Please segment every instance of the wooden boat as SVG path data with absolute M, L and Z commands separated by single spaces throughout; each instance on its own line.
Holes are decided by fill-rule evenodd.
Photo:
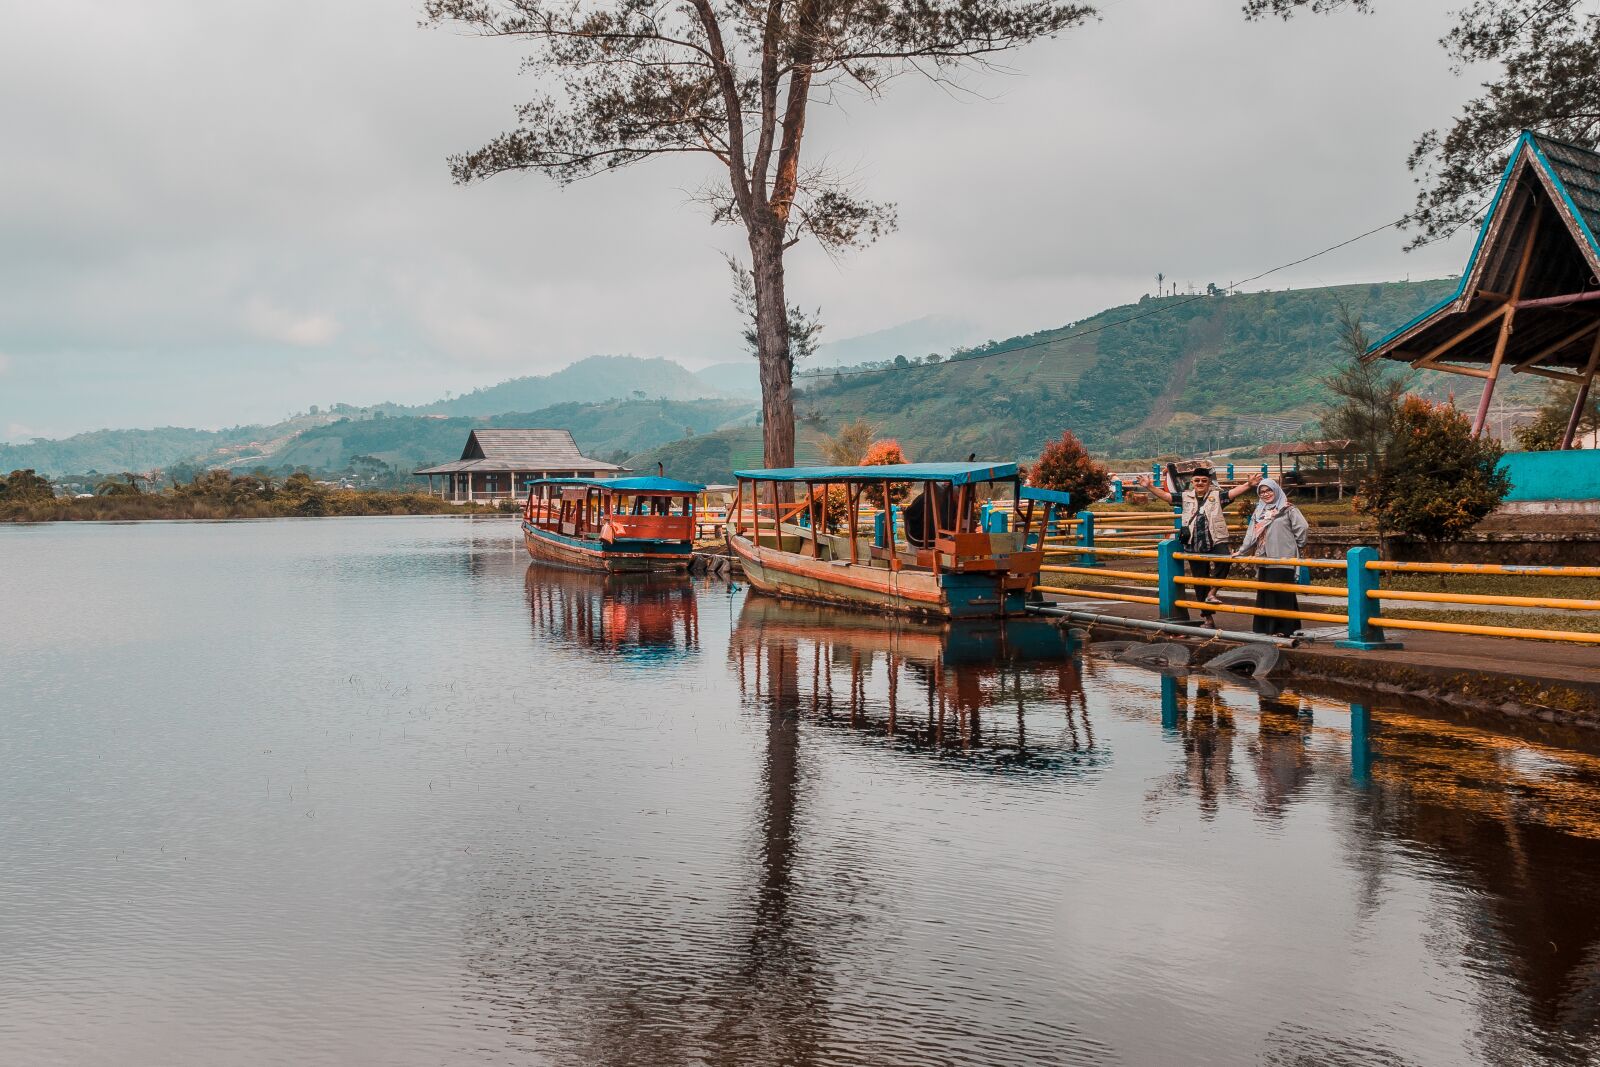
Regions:
M 695 527 L 695 500 L 705 487 L 662 477 L 611 478 L 551 478 L 532 482 L 524 505 L 522 526 L 526 548 L 533 558 L 598 571 L 684 571 L 690 563 Z
M 771 469 L 735 471 L 740 489 L 727 528 L 729 543 L 754 588 L 779 595 L 904 614 L 950 619 L 1020 614 L 1043 561 L 1042 549 L 1028 545 L 1027 531 L 987 531 L 979 528 L 979 490 L 1004 485 L 1015 495 L 1021 487 L 1016 464 L 926 463 L 873 466 Z M 897 489 L 917 494 L 905 508 L 905 541 L 900 540 L 893 502 Z M 870 536 L 863 536 L 862 504 L 877 508 Z M 800 489 L 798 501 L 782 502 L 781 495 Z

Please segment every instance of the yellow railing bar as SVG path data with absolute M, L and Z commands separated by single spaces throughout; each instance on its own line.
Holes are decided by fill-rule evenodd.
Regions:
M 1175 552 L 1173 557 L 1180 560 L 1193 559 L 1215 561 L 1230 561 L 1236 564 L 1251 564 L 1284 567 L 1304 567 L 1343 570 L 1347 568 L 1347 562 L 1342 560 L 1290 558 L 1284 559 L 1262 557 L 1224 556 Z
M 1218 605 L 1186 600 L 1178 600 L 1174 602 L 1176 606 L 1198 610 L 1205 613 L 1223 613 L 1303 620 L 1323 621 L 1335 623 L 1348 623 L 1348 615 L 1317 612 L 1299 611 L 1290 611 L 1249 607 L 1234 605 Z M 1372 620 L 1374 625 L 1379 625 L 1378 620 Z
M 1600 566 L 1571 566 L 1411 563 L 1384 561 L 1369 561 L 1365 566 L 1370 570 L 1413 573 L 1452 574 L 1533 575 L 1564 577 L 1600 577 Z
M 1600 644 L 1600 633 L 1590 633 L 1430 621 L 1373 617 L 1369 621 L 1374 627 L 1505 637 L 1537 639 Z
M 1302 594 L 1306 593 L 1312 588 L 1304 585 L 1285 583 L 1271 583 L 1240 579 L 1203 578 L 1180 576 L 1175 578 L 1175 582 L 1181 584 L 1213 586 L 1221 588 L 1283 592 Z M 1320 590 L 1327 590 L 1316 595 L 1344 597 L 1348 595 L 1345 591 L 1336 587 L 1315 587 Z
M 1159 605 L 1158 598 L 1134 594 L 1111 593 L 1066 587 L 1042 586 L 1034 586 L 1035 589 L 1061 596 L 1076 597 L 1152 605 Z
M 1439 593 L 1379 589 L 1368 591 L 1367 596 L 1372 599 L 1501 606 L 1545 608 L 1552 610 L 1573 610 L 1577 611 L 1600 610 L 1600 600 L 1559 598 L 1547 598 L 1509 595 Z
M 1083 567 L 1060 565 L 1042 565 L 1039 571 L 1047 573 L 1065 573 L 1122 578 L 1139 581 L 1152 582 L 1158 581 L 1158 577 L 1155 573 L 1104 569 L 1092 567 Z
M 1154 549 L 1100 547 L 1080 547 L 1072 550 L 1078 552 L 1137 558 L 1157 558 L 1159 553 Z

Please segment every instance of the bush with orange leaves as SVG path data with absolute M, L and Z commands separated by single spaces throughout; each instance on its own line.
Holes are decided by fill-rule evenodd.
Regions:
M 1111 478 L 1109 470 L 1093 458 L 1075 435 L 1065 430 L 1059 438 L 1046 444 L 1038 460 L 1028 472 L 1027 484 L 1033 487 L 1071 494 L 1070 510 L 1078 511 L 1108 495 L 1111 487 Z
M 822 529 L 836 533 L 845 527 L 848 517 L 848 496 L 843 485 L 816 488 L 813 492 L 814 505 L 822 512 Z M 909 463 L 900 444 L 891 438 L 874 441 L 866 450 L 859 465 L 867 466 Z M 882 490 L 875 486 L 862 493 L 863 504 L 870 507 L 882 507 Z M 909 498 L 910 488 L 907 484 L 890 486 L 890 499 L 895 504 L 903 504 Z

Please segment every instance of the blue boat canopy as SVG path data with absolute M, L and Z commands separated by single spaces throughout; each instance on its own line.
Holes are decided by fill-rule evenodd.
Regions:
M 805 467 L 747 470 L 734 471 L 736 478 L 777 482 L 809 482 L 818 483 L 847 481 L 892 482 L 922 481 L 962 485 L 1015 478 L 1019 472 L 1016 463 L 910 463 L 861 466 Z
M 1024 486 L 1020 492 L 1020 499 L 1070 506 L 1073 501 L 1071 493 Z
M 526 483 L 529 487 L 541 485 L 582 486 L 601 488 L 617 493 L 686 495 L 699 494 L 705 490 L 706 486 L 662 477 L 635 477 L 631 478 L 549 478 L 530 481 Z

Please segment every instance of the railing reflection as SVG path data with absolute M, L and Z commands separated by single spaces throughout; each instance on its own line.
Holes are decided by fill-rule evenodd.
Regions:
M 663 574 L 600 574 L 533 563 L 529 565 L 524 579 L 533 630 L 539 637 L 635 661 L 654 662 L 699 652 L 698 602 L 693 584 L 686 576 Z

